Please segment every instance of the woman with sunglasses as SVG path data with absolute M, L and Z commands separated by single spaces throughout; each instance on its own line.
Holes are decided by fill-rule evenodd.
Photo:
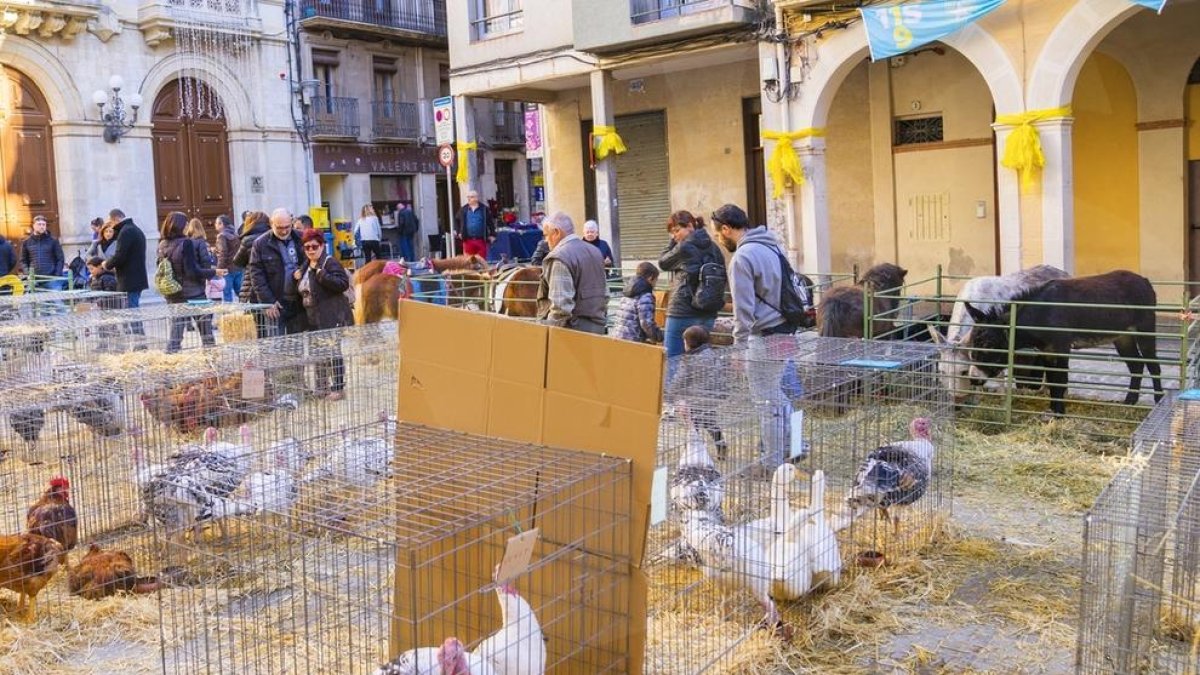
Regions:
M 301 301 L 307 315 L 310 330 L 324 330 L 353 325 L 353 317 L 350 305 L 345 295 L 350 285 L 350 278 L 342 264 L 327 254 L 324 233 L 315 229 L 305 230 L 301 239 L 303 252 L 307 262 L 294 272 Z M 330 347 L 329 356 L 318 359 L 316 366 L 316 386 L 318 395 L 336 401 L 344 399 L 345 377 L 345 366 L 336 340 Z

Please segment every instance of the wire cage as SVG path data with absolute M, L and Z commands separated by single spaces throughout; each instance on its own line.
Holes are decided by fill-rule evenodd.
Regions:
M 939 531 L 951 509 L 953 405 L 938 373 L 935 348 L 923 345 L 822 338 L 805 333 L 753 342 L 751 346 L 699 351 L 670 364 L 657 454 L 669 517 L 652 527 L 647 551 L 652 602 L 647 655 L 650 673 L 738 672 L 750 666 L 742 646 L 760 628 L 790 631 L 780 613 L 788 602 L 804 600 L 815 590 L 837 585 L 845 574 L 913 555 Z
M 370 673 L 395 658 L 382 672 L 434 672 L 437 648 L 454 637 L 470 652 L 470 662 L 503 659 L 510 672 L 626 673 L 628 666 L 628 591 L 630 564 L 630 465 L 626 460 L 505 441 L 414 425 L 374 422 L 341 432 L 298 439 L 299 462 L 283 446 L 265 447 L 254 461 L 264 472 L 253 474 L 220 508 L 229 515 L 229 539 L 175 537 L 160 529 L 158 539 L 178 566 L 177 581 L 160 595 L 165 673 L 198 673 Z M 496 568 L 511 553 L 518 562 L 502 584 L 493 583 Z M 527 568 L 519 562 L 522 541 L 533 541 Z M 403 670 L 405 660 L 419 664 L 421 670 Z
M 1159 404 L 1134 434 L 1132 461 L 1113 478 L 1085 517 L 1081 605 L 1077 657 L 1077 673 L 1165 673 L 1194 674 L 1200 671 L 1200 390 L 1188 390 Z
M 81 308 L 122 309 L 126 307 L 128 294 L 121 292 L 93 291 L 89 290 L 75 290 L 73 291 L 41 291 L 16 295 L 0 295 L 0 322 L 35 319 L 40 317 L 80 311 Z

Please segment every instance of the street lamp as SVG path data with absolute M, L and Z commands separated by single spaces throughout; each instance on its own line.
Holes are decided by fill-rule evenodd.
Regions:
M 128 95 L 127 99 L 121 99 L 120 92 L 124 85 L 123 80 L 119 75 L 113 75 L 109 81 L 109 86 L 112 91 L 111 95 L 103 90 L 96 90 L 92 96 L 92 102 L 98 106 L 104 127 L 103 137 L 106 142 L 111 143 L 117 142 L 133 128 L 137 115 L 137 110 L 143 103 L 141 95 L 136 92 Z M 108 111 L 104 112 L 107 105 Z M 130 110 L 126 109 L 127 104 Z

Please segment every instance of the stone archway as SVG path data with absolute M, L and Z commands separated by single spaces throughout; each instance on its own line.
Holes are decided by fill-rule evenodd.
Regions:
M 0 175 L 4 176 L 0 188 L 0 231 L 11 240 L 25 237 L 34 215 L 46 216 L 54 235 L 60 235 L 50 109 L 46 99 L 37 85 L 24 73 L 10 67 L 1 67 L 0 72 Z
M 180 80 L 170 82 L 161 89 L 155 99 L 151 113 L 157 216 L 159 223 L 170 211 L 180 211 L 191 217 L 199 217 L 208 224 L 217 216 L 223 214 L 233 215 L 232 194 L 226 120 L 220 104 L 212 111 L 186 113 L 181 109 Z M 202 80 L 183 80 L 182 85 L 220 102 L 219 98 Z M 210 238 L 215 233 L 209 228 Z

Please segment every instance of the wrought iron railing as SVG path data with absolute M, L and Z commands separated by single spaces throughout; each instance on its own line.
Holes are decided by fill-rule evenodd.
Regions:
M 408 139 L 415 140 L 419 138 L 421 134 L 420 112 L 418 104 L 410 102 L 380 101 L 372 101 L 372 119 L 373 137 L 380 139 Z
M 523 29 L 523 0 L 491 0 L 483 4 L 484 10 L 481 16 L 473 14 L 471 23 L 472 35 L 472 40 L 481 40 Z
M 632 23 L 639 24 L 662 20 L 686 14 L 713 9 L 731 4 L 731 0 L 630 0 L 630 15 Z
M 525 142 L 524 112 L 520 110 L 498 110 L 490 113 L 491 121 L 490 127 L 484 129 L 480 135 L 482 139 L 494 145 L 518 145 L 523 146 Z
M 311 136 L 340 137 L 358 137 L 360 128 L 358 106 L 358 99 L 347 97 L 333 97 L 317 96 L 312 98 L 306 114 L 306 119 L 309 132 Z
M 300 0 L 301 21 L 316 17 L 374 25 L 442 37 L 447 36 L 445 0 Z

